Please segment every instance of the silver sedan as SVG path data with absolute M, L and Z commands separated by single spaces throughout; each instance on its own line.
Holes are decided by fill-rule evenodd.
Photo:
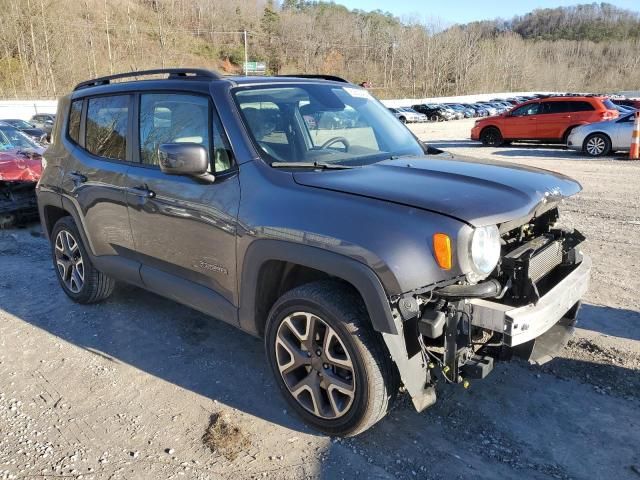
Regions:
M 611 121 L 606 121 L 585 125 L 579 126 L 573 129 L 567 139 L 567 148 L 585 153 L 587 156 L 598 157 L 603 156 L 616 151 L 628 151 L 630 147 L 634 122 L 634 115 L 630 114 Z

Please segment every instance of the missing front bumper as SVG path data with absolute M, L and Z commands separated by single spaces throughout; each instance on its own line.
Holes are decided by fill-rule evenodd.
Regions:
M 591 260 L 588 256 L 584 256 L 581 263 L 577 267 L 536 302 L 522 307 L 515 307 L 488 300 L 476 299 L 468 301 L 472 308 L 471 323 L 475 326 L 503 334 L 503 342 L 506 346 L 513 347 L 527 343 L 546 333 L 564 317 L 582 298 L 588 289 L 591 265 Z

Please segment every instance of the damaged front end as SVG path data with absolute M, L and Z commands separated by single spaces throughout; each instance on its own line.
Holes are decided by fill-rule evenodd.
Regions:
M 435 402 L 435 384 L 439 381 L 468 385 L 470 379 L 482 379 L 490 373 L 496 361 L 517 355 L 539 365 L 553 358 L 566 344 L 572 333 L 581 299 L 588 289 L 591 260 L 578 249 L 584 238 L 578 231 L 557 226 L 558 212 L 555 208 L 517 227 L 503 225 L 500 234 L 501 249 L 499 262 L 491 274 L 476 283 L 463 279 L 449 285 L 433 287 L 403 295 L 395 301 L 396 324 L 402 339 L 385 334 L 385 340 L 398 366 L 405 385 L 419 411 Z
M 17 150 L 0 152 L 0 228 L 5 228 L 12 225 L 25 223 L 36 220 L 38 216 L 37 203 L 35 193 L 35 186 L 41 175 L 42 169 L 42 159 L 40 153 Z

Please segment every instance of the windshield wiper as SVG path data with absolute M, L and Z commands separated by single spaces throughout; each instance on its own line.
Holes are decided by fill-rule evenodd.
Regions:
M 335 169 L 339 170 L 344 169 L 350 169 L 355 167 L 344 165 L 327 163 L 317 162 L 285 162 L 275 161 L 271 162 L 271 166 L 275 168 L 310 168 L 324 170 Z

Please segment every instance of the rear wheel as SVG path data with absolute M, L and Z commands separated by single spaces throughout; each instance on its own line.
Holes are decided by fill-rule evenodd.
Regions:
M 609 154 L 611 151 L 611 141 L 609 137 L 605 134 L 601 133 L 596 133 L 588 136 L 585 140 L 583 144 L 583 152 L 588 155 L 592 157 L 600 157 Z
M 281 297 L 272 308 L 266 325 L 265 342 L 268 360 L 281 392 L 292 407 L 308 424 L 330 435 L 351 436 L 364 431 L 384 417 L 398 390 L 398 376 L 379 335 L 372 330 L 366 309 L 359 295 L 350 287 L 336 281 L 320 281 L 297 287 Z
M 56 222 L 51 234 L 53 263 L 60 284 L 67 295 L 77 303 L 85 304 L 98 302 L 109 297 L 116 283 L 111 278 L 96 269 L 91 262 L 78 230 L 71 217 L 64 217 Z
M 495 127 L 488 127 L 481 132 L 480 137 L 481 142 L 486 146 L 498 147 L 504 144 L 504 140 L 499 129 Z
M 406 118 L 404 117 L 399 117 L 399 120 L 404 124 L 408 123 L 407 122 Z

